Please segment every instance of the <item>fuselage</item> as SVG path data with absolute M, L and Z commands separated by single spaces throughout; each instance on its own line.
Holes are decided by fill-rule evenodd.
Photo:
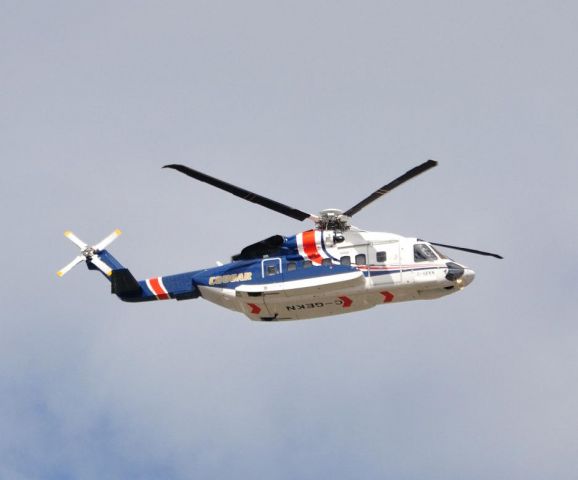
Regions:
M 150 292 L 154 299 L 173 298 L 182 299 L 200 296 L 218 305 L 243 313 L 253 320 L 288 320 L 307 319 L 362 310 L 383 304 L 422 299 L 435 299 L 461 290 L 473 280 L 474 272 L 446 257 L 426 242 L 389 233 L 352 229 L 342 232 L 327 230 L 309 230 L 290 237 L 282 237 L 282 243 L 269 254 L 256 258 L 242 259 L 223 265 L 198 271 L 146 280 L 142 282 L 144 293 Z

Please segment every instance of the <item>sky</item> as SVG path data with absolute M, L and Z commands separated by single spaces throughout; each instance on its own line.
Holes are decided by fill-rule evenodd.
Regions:
M 289 479 L 574 479 L 578 470 L 578 345 L 576 274 L 578 143 L 578 7 L 574 1 L 403 2 L 391 1 L 165 1 L 6 1 L 0 2 L 0 193 L 2 268 L 0 342 L 0 477 L 14 480 L 250 478 Z M 111 296 L 106 280 L 80 266 L 59 280 L 55 273 L 78 253 L 62 233 L 69 229 L 91 244 L 120 227 L 124 233 L 109 250 L 139 278 L 183 272 L 223 262 L 246 245 L 275 234 L 290 235 L 310 227 L 160 167 L 179 162 L 311 213 L 326 208 L 349 208 L 377 188 L 431 157 L 440 165 L 356 214 L 356 226 L 501 253 L 504 261 L 452 251 L 453 257 L 477 271 L 476 281 L 464 291 L 439 300 L 395 304 L 353 314 L 298 322 L 258 323 L 202 300 L 128 305 Z

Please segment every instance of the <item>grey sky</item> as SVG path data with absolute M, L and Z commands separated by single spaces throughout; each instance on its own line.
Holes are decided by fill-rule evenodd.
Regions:
M 3 224 L 0 359 L 0 477 L 13 479 L 192 478 L 574 479 L 578 465 L 578 353 L 575 238 L 577 231 L 578 8 L 574 2 L 289 2 L 6 2 L 0 5 L 0 152 L 4 167 L 0 185 Z M 128 306 L 114 298 L 100 276 L 79 267 L 59 281 L 54 273 L 77 253 L 61 233 L 67 228 L 93 243 L 118 227 L 125 232 L 110 250 L 140 278 L 194 269 L 226 259 L 245 245 L 276 233 L 290 234 L 309 227 L 159 167 L 180 162 L 307 211 L 350 207 L 374 189 L 430 157 L 441 165 L 364 210 L 354 219 L 357 226 L 500 252 L 504 262 L 459 253 L 454 256 L 477 271 L 476 283 L 460 294 L 436 301 L 393 305 L 351 315 L 285 324 L 258 324 L 201 300 Z

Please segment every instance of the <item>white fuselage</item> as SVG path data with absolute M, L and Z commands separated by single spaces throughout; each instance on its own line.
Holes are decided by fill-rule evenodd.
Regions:
M 426 242 L 389 233 L 363 231 L 352 229 L 342 233 L 343 240 L 336 244 L 334 231 L 303 232 L 295 237 L 302 261 L 293 261 L 288 257 L 274 257 L 261 260 L 262 281 L 244 285 L 228 285 L 224 288 L 209 286 L 199 286 L 203 298 L 230 309 L 244 313 L 253 320 L 288 320 L 307 319 L 362 310 L 382 304 L 421 299 L 435 299 L 463 289 L 474 279 L 474 272 L 442 255 Z M 277 270 L 274 276 L 267 275 L 267 265 L 274 265 Z M 307 276 L 300 277 L 300 269 L 319 269 L 306 271 Z M 319 272 L 314 277 L 311 272 Z

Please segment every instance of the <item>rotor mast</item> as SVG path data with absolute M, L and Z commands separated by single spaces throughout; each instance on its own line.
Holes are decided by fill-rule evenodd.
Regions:
M 350 217 L 343 214 L 343 211 L 338 209 L 325 209 L 320 212 L 318 217 L 315 222 L 316 229 L 321 230 L 348 231 L 351 227 L 350 222 Z

